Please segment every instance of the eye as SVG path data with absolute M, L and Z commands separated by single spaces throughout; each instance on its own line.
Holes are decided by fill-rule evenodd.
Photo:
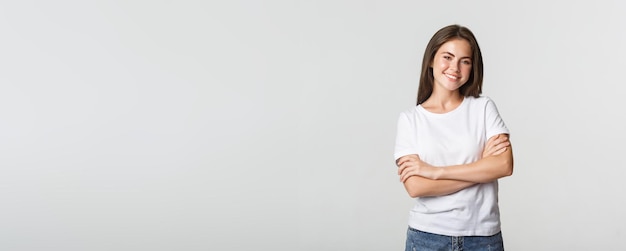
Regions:
M 471 61 L 467 60 L 463 60 L 462 63 L 465 65 L 471 65 Z
M 451 60 L 452 58 L 452 57 L 448 55 L 444 55 L 443 58 L 447 60 Z

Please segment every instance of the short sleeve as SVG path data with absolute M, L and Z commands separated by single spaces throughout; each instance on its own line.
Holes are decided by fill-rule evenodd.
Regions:
M 490 99 L 488 99 L 485 108 L 485 118 L 486 138 L 488 139 L 495 135 L 502 134 L 510 134 L 510 133 L 499 113 L 497 108 L 494 102 Z
M 402 112 L 398 118 L 394 154 L 394 161 L 403 156 L 414 154 L 418 154 L 417 147 L 416 129 L 415 117 L 411 118 L 406 112 Z

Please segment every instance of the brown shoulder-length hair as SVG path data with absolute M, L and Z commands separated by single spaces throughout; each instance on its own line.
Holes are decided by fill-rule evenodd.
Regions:
M 432 95 L 434 80 L 432 65 L 435 55 L 439 48 L 445 43 L 454 39 L 463 39 L 469 42 L 472 52 L 472 71 L 467 82 L 459 88 L 461 95 L 477 97 L 482 93 L 483 71 L 483 61 L 481 52 L 477 40 L 471 31 L 466 27 L 454 24 L 442 28 L 433 35 L 426 48 L 424 53 L 421 72 L 417 98 L 417 105 L 423 103 Z

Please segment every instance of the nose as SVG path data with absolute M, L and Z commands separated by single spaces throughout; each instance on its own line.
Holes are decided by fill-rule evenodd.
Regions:
M 461 68 L 457 65 L 461 62 L 458 62 L 450 64 L 450 68 L 449 66 L 450 70 L 451 70 L 455 72 L 460 72 L 459 68 Z

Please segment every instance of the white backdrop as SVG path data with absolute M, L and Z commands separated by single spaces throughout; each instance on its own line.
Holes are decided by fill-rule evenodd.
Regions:
M 413 202 L 398 181 L 392 155 L 397 115 L 415 102 L 422 53 L 433 32 L 453 22 L 469 27 L 476 34 L 485 58 L 484 94 L 494 99 L 511 132 L 516 164 L 514 175 L 500 181 L 500 201 L 506 250 L 618 250 L 626 234 L 624 165 L 621 157 L 625 135 L 624 90 L 626 4 L 618 1 L 312 1 L 61 1 L 2 1 L 0 9 L 0 250 L 403 250 L 408 211 Z

